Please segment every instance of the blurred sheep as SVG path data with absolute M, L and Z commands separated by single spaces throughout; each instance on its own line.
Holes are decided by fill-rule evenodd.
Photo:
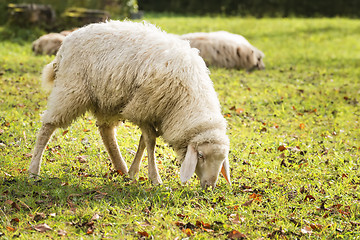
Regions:
M 49 55 L 55 55 L 59 49 L 65 37 L 69 35 L 71 33 L 77 29 L 72 29 L 74 30 L 66 30 L 62 31 L 59 33 L 50 33 L 42 36 L 36 40 L 32 43 L 32 49 L 35 54 L 40 55 L 44 54 Z
M 59 49 L 65 37 L 63 34 L 57 33 L 51 33 L 44 35 L 39 38 L 32 43 L 32 49 L 35 54 L 40 55 L 44 54 L 49 55 L 55 55 Z
M 216 32 L 207 33 L 203 32 L 191 33 L 180 36 L 181 39 L 188 40 L 190 43 L 191 47 L 199 49 L 200 55 L 205 61 L 209 65 L 220 67 L 242 69 L 246 69 L 247 71 L 251 71 L 255 69 L 264 69 L 265 65 L 263 59 L 265 55 L 259 50 L 250 44 L 243 36 L 223 31 Z

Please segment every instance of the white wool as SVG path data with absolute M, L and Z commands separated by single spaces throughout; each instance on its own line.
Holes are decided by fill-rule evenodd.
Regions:
M 55 55 L 58 50 L 60 47 L 65 37 L 65 36 L 59 33 L 51 33 L 44 35 L 39 38 L 32 43 L 32 49 L 35 53 L 36 54 L 40 54 Z
M 54 81 L 54 87 L 48 102 L 48 108 L 42 119 L 44 124 L 49 123 L 62 127 L 68 126 L 74 119 L 87 111 L 91 111 L 98 120 L 99 125 L 106 124 L 111 125 L 120 120 L 128 120 L 139 126 L 151 125 L 156 129 L 158 134 L 178 152 L 181 160 L 189 143 L 213 142 L 224 146 L 228 150 L 229 141 L 226 135 L 226 122 L 221 113 L 220 105 L 206 66 L 197 49 L 191 48 L 188 42 L 166 33 L 151 24 L 114 21 L 104 23 L 92 24 L 77 30 L 66 37 L 53 62 L 44 69 L 44 77 L 49 82 Z
M 259 69 L 263 69 L 265 66 L 263 62 L 264 54 L 252 45 L 243 36 L 223 31 L 216 32 L 207 33 L 203 32 L 191 33 L 180 36 L 180 39 L 189 40 L 191 47 L 199 49 L 201 58 L 202 56 L 207 63 L 207 64 L 220 67 L 244 69 L 248 70 Z

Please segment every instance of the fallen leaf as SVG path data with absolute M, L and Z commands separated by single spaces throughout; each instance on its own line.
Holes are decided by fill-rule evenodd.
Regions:
M 7 200 L 4 202 L 12 206 L 12 208 L 16 209 L 16 210 L 20 211 L 20 209 L 19 205 L 15 202 L 11 200 Z
M 241 205 L 243 206 L 250 206 L 254 200 L 255 199 L 250 199 L 252 200 L 246 201 L 246 202 Z
M 316 200 L 315 197 L 314 197 L 311 195 L 306 195 L 304 199 L 304 201 L 315 201 Z
M 187 228 L 182 230 L 189 238 L 192 234 L 193 236 L 193 233 L 191 229 Z
M 57 232 L 58 236 L 63 236 L 67 235 L 67 232 L 64 230 L 58 230 Z
M 13 219 L 12 218 L 10 222 L 12 225 L 16 225 L 20 222 L 19 218 L 14 218 Z
M 188 218 L 188 216 L 183 214 L 177 214 L 178 217 L 182 219 L 184 218 Z
M 8 226 L 6 228 L 7 230 L 12 232 L 15 231 L 15 228 Z
M 259 194 L 254 193 L 250 195 L 249 198 L 255 200 L 256 201 L 260 201 L 258 202 L 262 201 L 262 196 Z
M 240 233 L 240 232 L 236 230 L 231 230 L 233 231 L 230 231 L 227 237 L 231 239 L 246 239 L 246 235 L 242 233 Z
M 304 234 L 312 234 L 312 228 L 308 226 L 304 226 L 301 230 L 301 233 Z
M 32 227 L 37 231 L 42 233 L 53 229 L 45 223 L 41 223 L 43 224 L 39 224 Z
M 320 224 L 310 224 L 311 229 L 315 231 L 319 231 L 323 229 L 323 226 Z
M 94 231 L 92 227 L 89 227 L 86 232 L 87 235 L 93 234 Z
M 245 221 L 246 220 L 242 217 L 240 218 L 238 214 L 230 214 L 229 219 L 233 224 L 240 224 L 240 223 Z
M 46 218 L 46 215 L 43 213 L 36 213 L 36 214 L 33 219 L 35 219 L 33 220 L 37 222 L 42 220 Z
M 236 111 L 237 114 L 240 114 L 244 112 L 244 109 L 242 108 L 237 108 Z
M 237 211 L 239 207 L 239 205 L 234 205 L 236 206 L 227 206 L 228 209 L 234 209 L 232 210 Z
M 87 156 L 77 156 L 76 159 L 79 163 L 86 163 L 87 161 Z
M 278 147 L 278 151 L 282 151 L 286 150 L 286 147 L 282 145 Z
M 90 220 L 90 221 L 94 221 L 100 219 L 100 216 L 96 213 L 95 213 Z
M 149 234 L 145 231 L 141 232 L 138 232 L 138 234 L 147 238 L 149 237 Z
M 175 225 L 179 227 L 183 227 L 185 224 L 185 223 L 180 221 L 176 221 L 175 224 Z

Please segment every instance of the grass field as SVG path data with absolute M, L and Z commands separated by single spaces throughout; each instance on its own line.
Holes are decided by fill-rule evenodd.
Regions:
M 65 237 L 72 239 L 195 239 L 360 239 L 360 96 L 360 21 L 345 19 L 272 19 L 152 17 L 146 19 L 169 32 L 180 34 L 197 31 L 225 30 L 243 35 L 265 53 L 266 70 L 249 73 L 237 70 L 210 68 L 212 79 L 228 123 L 228 132 L 231 142 L 230 161 L 233 184 L 230 188 L 222 177 L 214 191 L 202 191 L 195 176 L 185 187 L 180 184 L 178 165 L 173 151 L 159 138 L 156 153 L 164 185 L 153 187 L 147 179 L 147 161 L 143 162 L 139 180 L 134 182 L 113 173 L 111 163 L 99 136 L 93 116 L 88 115 L 78 120 L 67 129 L 59 129 L 53 137 L 44 155 L 40 180 L 35 182 L 27 180 L 27 170 L 38 129 L 41 125 L 40 115 L 46 108 L 47 93 L 40 88 L 40 71 L 54 57 L 36 56 L 31 52 L 31 41 L 7 40 L 0 43 L 0 239 L 44 239 Z M 118 142 L 129 167 L 140 135 L 138 128 L 126 122 L 118 127 Z

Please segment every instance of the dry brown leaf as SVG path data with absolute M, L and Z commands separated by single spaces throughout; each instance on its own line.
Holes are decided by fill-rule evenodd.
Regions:
M 243 206 L 249 206 L 253 203 L 254 199 L 250 199 L 252 200 L 246 201 L 246 202 L 241 205 Z
M 147 238 L 149 237 L 149 234 L 145 231 L 141 231 L 143 232 L 138 232 L 138 234 Z
M 227 237 L 231 239 L 246 239 L 246 235 L 242 233 L 240 233 L 240 232 L 236 230 L 231 230 L 233 231 L 230 231 Z
M 259 203 L 262 199 L 262 195 L 254 193 L 250 195 L 249 198 L 255 200 L 255 201 L 259 201 Z
M 245 221 L 245 218 L 243 217 L 239 217 L 239 215 L 237 214 L 230 214 L 229 219 L 233 224 L 239 224 Z
M 282 145 L 278 147 L 278 151 L 282 151 L 286 150 L 286 147 L 283 145 Z
M 94 231 L 92 227 L 89 227 L 86 232 L 87 235 L 93 234 Z
M 193 236 L 193 231 L 191 229 L 187 228 L 182 230 L 189 238 L 192 234 Z
M 95 213 L 90 220 L 90 221 L 94 221 L 100 219 L 100 218 L 99 214 Z
M 11 205 L 12 207 L 13 208 L 19 211 L 20 211 L 20 209 L 19 205 L 15 202 L 11 200 L 6 200 L 5 203 Z
M 236 111 L 237 114 L 240 114 L 244 112 L 244 109 L 242 108 L 237 108 Z
M 314 197 L 311 195 L 306 195 L 304 199 L 304 201 L 315 201 L 316 200 L 315 197 Z
M 32 227 L 37 231 L 42 233 L 53 229 L 45 223 L 41 223 L 43 224 L 39 224 Z
M 46 215 L 43 213 L 36 213 L 33 219 L 37 222 L 42 220 L 46 218 Z
M 67 232 L 64 230 L 58 230 L 57 232 L 58 236 L 63 236 L 67 235 Z
M 312 228 L 308 226 L 304 226 L 301 230 L 301 233 L 304 234 L 312 234 Z
M 6 229 L 11 232 L 15 231 L 16 229 L 10 226 L 7 226 Z

